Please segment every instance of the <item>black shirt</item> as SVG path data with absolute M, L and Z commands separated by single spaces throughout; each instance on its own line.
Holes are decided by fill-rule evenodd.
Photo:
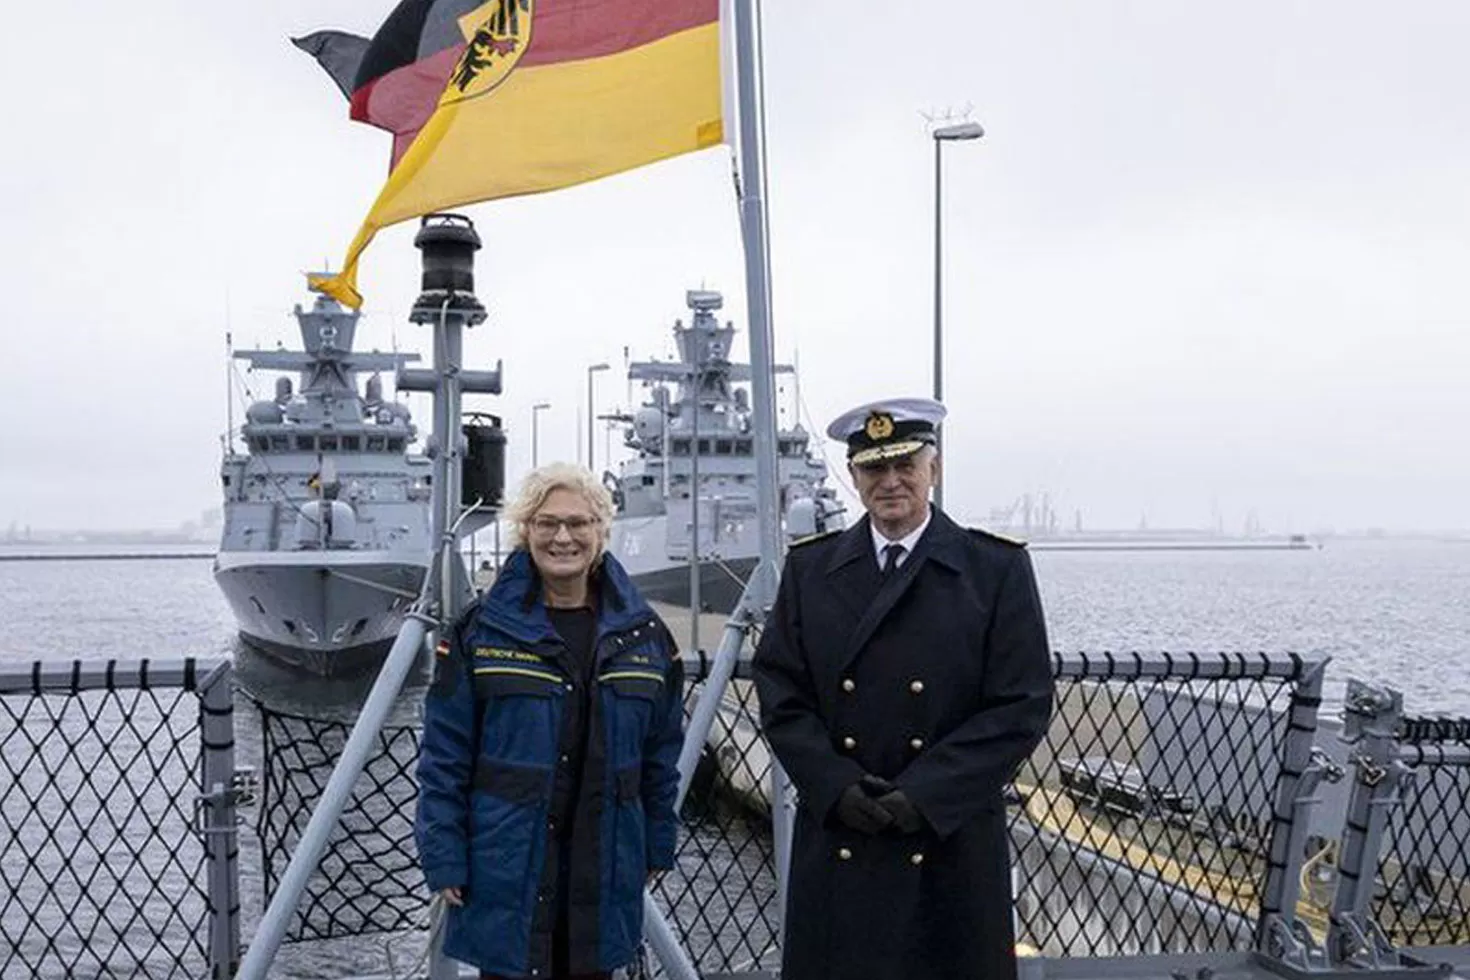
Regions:
M 585 761 L 588 727 L 593 689 L 594 647 L 596 636 L 596 617 L 593 609 L 585 606 L 574 608 L 547 608 L 553 628 L 565 643 L 569 670 L 575 687 L 568 697 L 564 717 L 564 736 L 562 744 L 569 747 L 568 759 L 556 778 L 551 813 L 560 837 L 569 838 Z

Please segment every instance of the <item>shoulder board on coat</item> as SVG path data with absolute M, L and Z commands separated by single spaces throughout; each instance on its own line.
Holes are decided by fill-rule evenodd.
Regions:
M 830 538 L 840 533 L 840 529 L 833 529 L 804 536 L 793 540 L 788 543 L 788 548 L 795 548 L 804 546 L 812 543 Z
M 670 655 L 676 657 L 680 651 L 678 643 L 673 633 L 661 616 L 655 612 L 648 625 L 655 629 L 661 636 L 666 645 Z
M 972 534 L 983 539 L 989 539 L 1015 548 L 1024 548 L 1028 545 L 1025 540 L 1008 536 L 981 528 L 973 527 L 966 529 Z

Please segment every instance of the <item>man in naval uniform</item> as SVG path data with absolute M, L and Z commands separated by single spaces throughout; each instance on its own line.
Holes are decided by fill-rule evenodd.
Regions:
M 1016 976 L 1004 787 L 1044 735 L 1053 703 L 1052 669 L 1043 615 L 1028 553 L 1020 543 L 959 526 L 928 501 L 940 469 L 935 432 L 946 410 L 930 399 L 895 399 L 857 407 L 831 423 L 827 435 L 846 443 L 849 471 L 867 514 L 851 527 L 791 546 L 777 598 L 753 661 L 763 729 L 800 793 L 788 886 L 782 980 L 1004 980 Z

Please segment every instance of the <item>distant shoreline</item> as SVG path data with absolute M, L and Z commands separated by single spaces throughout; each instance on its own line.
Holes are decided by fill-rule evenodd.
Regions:
M 1105 552 L 1130 551 L 1142 552 L 1189 551 L 1317 551 L 1324 546 L 1322 542 L 1290 541 L 1129 541 L 1125 540 L 1075 541 L 1040 539 L 1028 543 L 1029 549 L 1038 551 Z
M 159 551 L 155 552 L 121 551 L 66 551 L 46 553 L 31 552 L 12 554 L 0 552 L 0 562 L 75 561 L 165 560 L 193 560 L 214 559 L 215 551 Z

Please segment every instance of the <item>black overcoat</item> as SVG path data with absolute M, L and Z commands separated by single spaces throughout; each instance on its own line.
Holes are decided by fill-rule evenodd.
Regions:
M 753 661 L 763 728 L 799 792 L 786 916 L 782 980 L 1006 980 L 1015 976 L 1012 906 L 1003 788 L 1045 733 L 1054 697 L 1051 664 L 1042 610 L 1028 553 L 1019 543 L 960 527 L 937 509 L 912 554 L 885 582 L 880 575 L 867 517 L 845 531 L 791 547 L 777 598 Z M 918 834 L 864 836 L 838 823 L 832 810 L 843 790 L 867 773 L 891 780 L 914 802 L 926 825 Z

